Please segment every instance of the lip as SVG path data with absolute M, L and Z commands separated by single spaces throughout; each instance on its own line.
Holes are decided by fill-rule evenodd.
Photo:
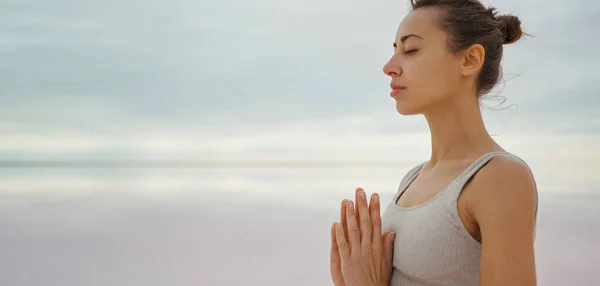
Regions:
M 392 83 L 390 86 L 392 90 L 390 93 L 390 96 L 393 97 L 397 95 L 401 92 L 405 90 L 406 88 L 406 87 L 401 85 Z

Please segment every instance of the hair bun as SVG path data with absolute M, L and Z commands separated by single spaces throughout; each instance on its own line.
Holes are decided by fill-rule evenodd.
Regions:
M 511 15 L 501 15 L 496 17 L 498 21 L 502 22 L 501 30 L 504 36 L 504 44 L 511 44 L 515 42 L 521 38 L 523 34 L 521 27 L 521 22 L 518 17 Z

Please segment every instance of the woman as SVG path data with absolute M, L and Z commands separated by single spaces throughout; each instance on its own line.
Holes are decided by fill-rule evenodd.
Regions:
M 364 191 L 359 188 L 356 192 L 356 208 L 352 201 L 343 200 L 341 210 L 341 222 L 332 225 L 331 274 L 335 285 L 400 285 L 404 286 L 415 285 L 535 285 L 534 239 L 537 208 L 537 192 L 534 178 L 526 164 L 518 157 L 506 151 L 491 138 L 484 125 L 479 104 L 479 97 L 489 92 L 499 80 L 503 45 L 517 41 L 523 34 L 517 17 L 509 15 L 498 15 L 493 8 L 486 8 L 477 0 L 411 0 L 413 9 L 404 19 L 397 30 L 393 55 L 384 68 L 384 73 L 391 78 L 391 96 L 395 99 L 398 112 L 403 115 L 423 114 L 427 120 L 431 134 L 431 158 L 408 172 L 402 180 L 398 191 L 380 218 L 380 206 L 377 194 L 373 194 L 368 203 Z

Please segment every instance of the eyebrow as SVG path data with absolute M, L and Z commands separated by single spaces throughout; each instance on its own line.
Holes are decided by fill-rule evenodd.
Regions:
M 408 39 L 408 38 L 413 37 L 421 39 L 423 39 L 422 37 L 415 34 L 409 34 L 407 35 L 406 35 L 402 37 L 401 36 L 400 42 L 403 43 Z M 396 43 L 394 41 L 393 46 L 396 47 L 397 47 Z

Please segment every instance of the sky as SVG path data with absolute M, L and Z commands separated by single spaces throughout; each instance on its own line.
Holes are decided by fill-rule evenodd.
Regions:
M 203 1 L 181 0 L 123 1 L 57 0 L 53 1 L 3 0 L 0 4 L 0 160 L 156 160 L 243 160 L 247 159 L 372 161 L 393 160 L 419 163 L 429 155 L 429 133 L 423 117 L 399 115 L 389 94 L 389 80 L 381 70 L 391 54 L 396 28 L 408 10 L 408 1 L 306 0 L 235 0 Z M 505 80 L 494 92 L 506 97 L 508 101 L 494 111 L 483 110 L 490 133 L 510 151 L 524 158 L 533 166 L 540 181 L 549 189 L 589 190 L 599 185 L 598 173 L 600 133 L 600 101 L 595 83 L 599 81 L 600 40 L 593 36 L 600 21 L 600 3 L 593 1 L 566 2 L 499 0 L 492 3 L 502 13 L 512 13 L 520 17 L 524 31 L 533 35 L 505 48 L 503 64 Z M 495 101 L 483 101 L 492 107 Z

